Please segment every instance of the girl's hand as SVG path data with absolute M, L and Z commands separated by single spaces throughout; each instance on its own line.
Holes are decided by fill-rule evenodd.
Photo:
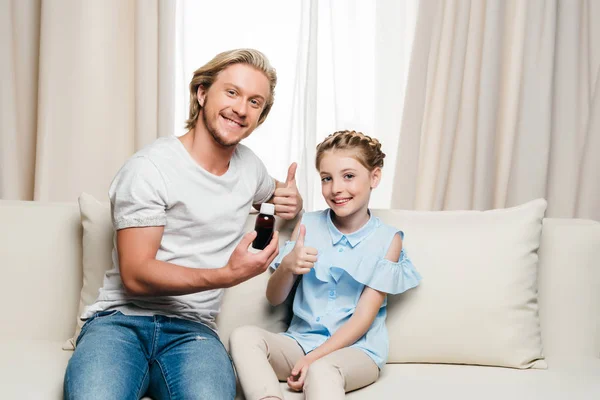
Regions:
M 308 356 L 304 356 L 297 362 L 291 372 L 291 375 L 287 379 L 288 386 L 293 390 L 298 391 L 302 391 L 307 372 L 310 365 L 312 361 L 310 360 Z
M 317 249 L 310 247 L 305 247 L 304 244 L 306 229 L 304 225 L 301 225 L 299 235 L 293 250 L 282 260 L 282 266 L 288 271 L 296 275 L 302 275 L 308 273 L 314 266 L 314 264 L 317 260 Z

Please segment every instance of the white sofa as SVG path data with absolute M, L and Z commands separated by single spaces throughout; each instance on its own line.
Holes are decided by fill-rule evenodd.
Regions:
M 527 369 L 424 363 L 387 363 L 377 383 L 347 395 L 349 399 L 584 399 L 600 399 L 600 224 L 594 221 L 567 219 L 544 219 L 539 253 L 539 310 L 544 353 L 549 369 Z M 82 282 L 82 229 L 78 205 L 36 202 L 0 201 L 0 274 L 2 285 L 0 296 L 2 315 L 0 327 L 0 399 L 58 399 L 62 397 L 63 373 L 72 353 L 61 348 L 66 339 L 73 335 Z M 232 329 L 243 323 L 255 322 L 271 330 L 284 330 L 289 310 L 286 305 L 271 309 L 263 296 L 268 273 L 258 277 L 226 292 L 225 302 L 219 321 L 220 332 L 225 342 Z M 378 210 L 377 214 L 385 221 L 394 212 Z M 302 399 L 301 395 L 288 392 L 286 399 Z M 283 228 L 282 242 L 291 231 L 288 226 Z M 254 215 L 248 219 L 248 227 L 253 226 Z M 396 332 L 391 331 L 390 336 L 392 342 Z M 445 332 L 438 332 L 441 339 Z

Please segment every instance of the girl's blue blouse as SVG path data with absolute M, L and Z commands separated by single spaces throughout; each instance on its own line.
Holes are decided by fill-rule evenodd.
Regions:
M 288 329 L 284 334 L 296 340 L 307 354 L 322 344 L 338 330 L 353 314 L 365 286 L 390 294 L 398 294 L 417 286 L 422 279 L 403 248 L 398 262 L 392 262 L 384 258 L 396 233 L 404 238 L 403 232 L 383 223 L 376 217 L 372 215 L 367 223 L 359 230 L 350 234 L 342 234 L 332 222 L 329 209 L 321 211 L 305 213 L 301 219 L 306 228 L 305 246 L 316 248 L 318 252 L 317 261 L 311 271 L 303 276 L 296 290 L 293 307 L 293 318 Z M 367 333 L 351 346 L 365 351 L 381 369 L 387 360 L 389 343 L 385 321 L 387 309 L 387 297 Z M 296 241 L 288 241 L 278 256 L 271 265 L 274 270 L 280 265 L 281 261 L 294 247 Z

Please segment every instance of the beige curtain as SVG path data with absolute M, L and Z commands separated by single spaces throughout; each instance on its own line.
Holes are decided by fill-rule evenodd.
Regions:
M 487 209 L 513 206 L 538 197 L 547 198 L 549 205 L 546 216 L 591 218 L 600 220 L 600 26 L 600 2 L 593 0 L 472 0 L 421 0 L 407 87 L 392 203 L 393 208 L 430 210 L 467 209 Z
M 172 134 L 173 114 L 175 3 L 168 0 L 115 0 L 105 1 L 83 0 L 1 0 L 0 5 L 0 44 L 3 56 L 0 69 L 0 199 L 74 201 L 84 191 L 105 200 L 111 179 L 128 156 L 157 137 Z

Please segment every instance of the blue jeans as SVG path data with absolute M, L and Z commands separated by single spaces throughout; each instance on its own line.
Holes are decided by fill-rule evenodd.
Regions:
M 127 316 L 118 311 L 107 311 L 96 314 L 86 322 L 77 340 L 77 347 L 67 367 L 64 383 L 64 399 L 139 399 L 145 395 L 157 399 L 234 399 L 236 392 L 236 383 L 232 362 L 218 337 L 212 330 L 200 323 L 162 316 L 145 317 L 141 316 Z

